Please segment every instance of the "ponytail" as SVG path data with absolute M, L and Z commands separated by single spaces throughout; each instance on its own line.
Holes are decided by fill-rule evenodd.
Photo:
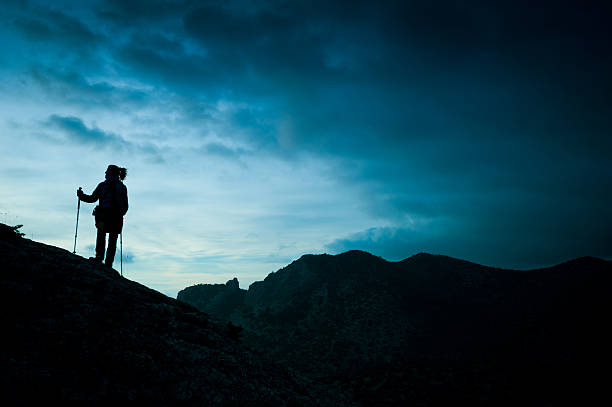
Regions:
M 127 174 L 127 169 L 125 168 L 119 167 L 112 164 L 108 166 L 107 171 L 109 173 L 113 175 L 114 176 L 118 176 L 120 180 L 124 180 L 126 178 Z

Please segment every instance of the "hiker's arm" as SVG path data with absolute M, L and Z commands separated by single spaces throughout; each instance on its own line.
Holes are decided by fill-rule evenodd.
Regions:
M 79 189 L 80 193 L 78 193 L 79 198 L 80 200 L 88 203 L 92 203 L 96 202 L 100 198 L 101 184 L 99 184 L 90 196 L 84 193 Z

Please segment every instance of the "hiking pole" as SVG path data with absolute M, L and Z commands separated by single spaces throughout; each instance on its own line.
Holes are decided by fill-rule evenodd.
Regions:
M 76 224 L 75 231 L 75 238 L 74 243 L 73 254 L 76 254 L 76 247 L 78 230 L 78 226 L 80 207 L 80 197 L 77 197 L 78 201 L 77 210 Z M 79 188 L 79 192 L 81 189 L 82 188 Z
M 121 275 L 122 277 L 122 273 L 123 265 L 122 267 L 123 261 L 122 263 L 123 258 L 122 253 L 122 232 L 120 235 L 120 267 Z

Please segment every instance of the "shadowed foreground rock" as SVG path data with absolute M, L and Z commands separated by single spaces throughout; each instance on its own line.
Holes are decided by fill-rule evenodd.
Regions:
M 2 346 L 0 350 L 2 402 L 14 404 L 30 404 L 37 401 L 60 401 L 82 405 L 103 404 L 118 400 L 134 400 L 152 405 L 293 406 L 326 406 L 347 405 L 342 398 L 258 356 L 228 335 L 227 326 L 210 320 L 208 316 L 187 305 L 119 276 L 116 271 L 92 263 L 61 249 L 17 237 L 4 225 L 0 225 L 0 283 L 2 303 Z

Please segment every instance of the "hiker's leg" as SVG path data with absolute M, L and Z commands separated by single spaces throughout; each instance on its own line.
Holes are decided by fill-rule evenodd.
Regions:
M 110 267 L 112 267 L 112 264 L 114 260 L 116 250 L 116 246 L 118 237 L 118 233 L 109 233 L 109 238 L 108 247 L 106 253 L 106 257 L 105 264 Z
M 105 246 L 105 235 L 106 235 L 103 229 L 98 227 L 97 231 L 96 248 L 95 250 L 96 254 L 95 259 L 101 262 L 104 258 Z

